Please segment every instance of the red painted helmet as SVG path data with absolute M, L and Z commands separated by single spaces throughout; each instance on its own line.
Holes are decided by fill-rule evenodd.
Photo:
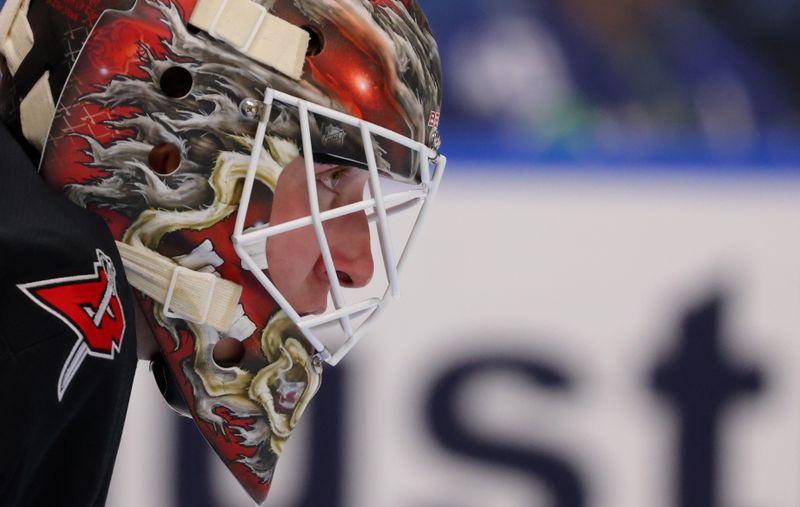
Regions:
M 104 217 L 116 238 L 141 310 L 161 350 L 164 391 L 176 390 L 207 440 L 256 502 L 265 500 L 281 448 L 320 385 L 323 363 L 336 364 L 398 291 L 398 275 L 410 237 L 425 214 L 442 175 L 446 159 L 439 154 L 440 64 L 435 42 L 423 13 L 414 0 L 140 0 L 94 3 L 76 13 L 55 11 L 76 2 L 33 2 L 31 9 L 46 9 L 60 45 L 74 44 L 68 77 L 53 65 L 49 83 L 56 113 L 44 145 L 41 169 L 44 178 L 75 201 Z

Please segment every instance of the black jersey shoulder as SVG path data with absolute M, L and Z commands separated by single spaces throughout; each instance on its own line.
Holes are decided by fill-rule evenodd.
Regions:
M 100 505 L 104 503 L 123 426 L 136 363 L 135 327 L 132 295 L 112 235 L 100 217 L 72 203 L 45 184 L 14 137 L 0 123 L 0 176 L 2 180 L 0 203 L 0 401 L 6 415 L 0 419 L 0 505 Z M 103 302 L 97 290 L 76 303 L 90 317 L 104 311 L 96 326 L 104 326 L 105 319 L 123 323 L 113 351 L 105 354 L 84 344 L 83 330 L 62 314 L 58 301 L 37 296 L 35 289 L 96 280 L 100 287 L 111 278 L 99 276 L 108 272 L 113 273 L 113 306 Z

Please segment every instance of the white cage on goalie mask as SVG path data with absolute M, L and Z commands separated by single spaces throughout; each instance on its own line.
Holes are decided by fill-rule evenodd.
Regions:
M 377 125 L 269 88 L 265 92 L 247 174 L 243 189 L 232 240 L 236 251 L 242 262 L 269 294 L 303 332 L 323 361 L 335 366 L 364 335 L 368 326 L 386 306 L 389 294 L 395 299 L 399 294 L 398 274 L 413 242 L 414 237 L 434 198 L 446 164 L 446 158 L 425 145 Z M 296 109 L 300 127 L 310 214 L 283 223 L 261 225 L 245 230 L 247 213 L 250 206 L 260 158 L 263 150 L 271 111 L 275 102 Z M 321 315 L 301 316 L 265 272 L 266 242 L 270 237 L 312 226 L 325 266 L 333 307 Z M 337 122 L 360 131 L 368 174 L 367 187 L 369 194 L 359 201 L 327 210 L 320 210 L 317 192 L 314 154 L 309 118 L 310 114 Z M 336 269 L 324 226 L 325 222 L 364 212 L 376 228 L 382 263 L 389 284 L 381 294 L 347 304 Z M 416 153 L 419 166 L 419 182 L 410 183 L 405 190 L 384 194 L 373 142 L 373 138 L 396 144 Z M 389 217 L 418 206 L 419 211 L 406 242 L 398 253 L 393 243 Z M 317 329 L 336 322 L 345 341 L 332 352 L 317 336 Z

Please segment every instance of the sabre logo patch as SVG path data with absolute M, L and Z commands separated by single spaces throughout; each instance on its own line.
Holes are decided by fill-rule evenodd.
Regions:
M 18 288 L 39 306 L 65 323 L 78 337 L 63 367 L 59 377 L 57 393 L 60 402 L 65 392 L 87 355 L 112 360 L 120 349 L 125 329 L 124 313 L 116 288 L 116 271 L 112 261 L 104 252 L 96 250 L 97 260 L 93 265 L 93 273 L 70 277 L 66 277 L 18 285 Z

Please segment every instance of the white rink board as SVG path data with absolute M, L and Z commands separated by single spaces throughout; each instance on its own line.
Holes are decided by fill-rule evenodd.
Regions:
M 521 507 L 553 505 L 546 486 L 520 471 L 452 454 L 439 444 L 431 432 L 425 410 L 430 391 L 447 368 L 464 361 L 501 355 L 549 363 L 568 374 L 572 383 L 567 393 L 543 389 L 514 374 L 481 375 L 468 383 L 455 404 L 462 421 L 477 433 L 520 449 L 542 449 L 568 463 L 583 479 L 585 505 L 601 507 L 668 507 L 681 505 L 675 499 L 677 419 L 670 405 L 650 388 L 652 370 L 676 348 L 682 314 L 718 292 L 728 301 L 722 324 L 727 360 L 760 369 L 765 378 L 761 391 L 730 405 L 721 423 L 717 497 L 721 505 L 776 507 L 800 506 L 800 293 L 800 180 L 674 176 L 525 175 L 486 167 L 449 174 L 405 274 L 402 299 L 391 306 L 376 329 L 348 358 L 345 491 L 341 504 L 347 507 Z M 161 403 L 152 381 L 142 374 L 134 392 L 108 506 L 172 506 L 173 416 Z M 303 489 L 315 487 L 297 476 L 306 454 L 301 427 L 280 464 L 268 505 L 291 507 Z M 219 506 L 251 505 L 216 464 L 212 492 Z

